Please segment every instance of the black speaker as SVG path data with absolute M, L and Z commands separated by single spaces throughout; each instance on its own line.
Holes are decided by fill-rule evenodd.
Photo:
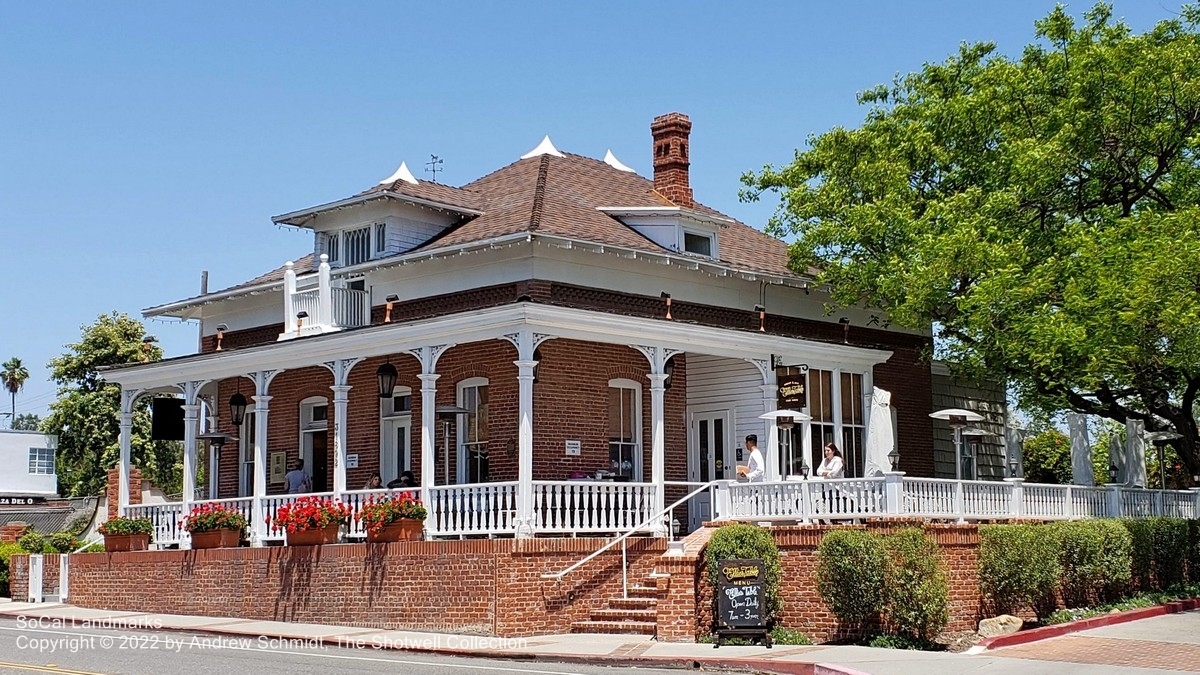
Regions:
M 152 421 L 151 436 L 152 440 L 175 441 L 184 441 L 184 423 L 183 400 L 176 398 L 152 398 Z

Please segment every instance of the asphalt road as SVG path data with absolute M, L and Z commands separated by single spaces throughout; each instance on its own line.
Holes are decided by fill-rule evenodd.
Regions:
M 208 675 L 230 673 L 324 675 L 343 672 L 436 675 L 465 673 L 479 675 L 507 675 L 517 673 L 543 673 L 547 675 L 590 675 L 629 672 L 634 669 L 568 664 L 534 663 L 506 660 L 471 659 L 373 649 L 370 644 L 361 649 L 273 642 L 265 638 L 218 636 L 169 631 L 121 631 L 68 626 L 38 625 L 0 617 L 0 674 L 55 673 L 60 675 L 139 674 Z M 678 675 L 679 671 L 638 669 L 637 673 Z

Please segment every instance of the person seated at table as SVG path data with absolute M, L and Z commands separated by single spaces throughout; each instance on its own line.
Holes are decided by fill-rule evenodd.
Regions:
M 382 489 L 383 486 L 380 474 L 377 472 L 372 474 L 368 481 L 364 486 L 363 489 L 368 490 Z
M 391 489 L 399 489 L 420 487 L 412 471 L 405 470 L 401 473 L 399 477 L 388 483 L 387 487 Z
M 831 442 L 824 447 L 824 459 L 817 470 L 817 477 L 825 479 L 837 479 L 844 478 L 844 464 L 841 453 L 835 444 Z

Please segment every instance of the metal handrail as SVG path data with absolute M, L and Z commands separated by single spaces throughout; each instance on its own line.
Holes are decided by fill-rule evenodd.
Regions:
M 698 494 L 715 486 L 724 481 L 718 480 L 713 480 L 694 490 L 684 497 L 669 505 L 595 551 L 571 566 L 557 573 L 545 573 L 540 576 L 544 579 L 554 579 L 559 582 L 566 575 L 590 561 L 617 544 L 623 542 L 628 538 L 648 525 L 668 514 L 676 507 L 682 504 Z M 668 532 L 671 526 L 668 524 Z

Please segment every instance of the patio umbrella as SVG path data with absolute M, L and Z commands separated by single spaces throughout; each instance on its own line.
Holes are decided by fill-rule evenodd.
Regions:
M 894 436 L 890 404 L 891 393 L 874 386 L 872 395 L 868 429 L 864 455 L 864 477 L 878 476 L 892 469 L 889 456 L 894 450 Z
M 1125 485 L 1136 487 L 1145 487 L 1147 483 L 1145 453 L 1145 440 L 1143 436 L 1145 427 L 1144 421 L 1129 419 L 1126 424 L 1126 464 Z
M 1024 438 L 1027 435 L 1025 430 L 1014 426 L 1008 425 L 1005 430 L 1005 437 L 1008 472 L 1008 477 L 1015 478 L 1023 476 L 1023 459 L 1022 446 Z
M 1073 480 L 1074 485 L 1094 486 L 1094 473 L 1091 460 L 1091 449 L 1089 441 L 1085 415 L 1078 413 L 1068 413 L 1066 417 L 1070 439 L 1070 452 Z

